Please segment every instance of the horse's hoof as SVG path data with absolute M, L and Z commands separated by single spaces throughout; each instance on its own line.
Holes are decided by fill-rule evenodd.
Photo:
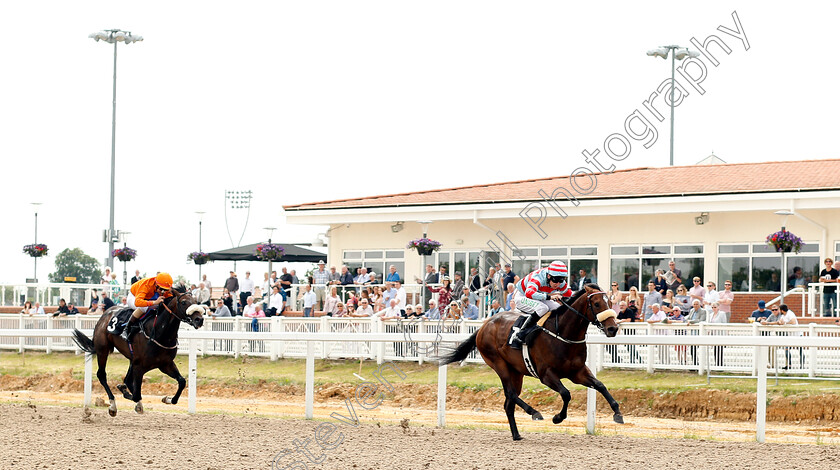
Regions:
M 521 435 L 514 435 L 513 438 L 514 441 L 519 441 L 523 439 Z
M 115 409 L 108 409 L 108 412 L 111 417 L 115 417 L 117 413 L 117 410 Z
M 553 417 L 552 422 L 555 424 L 559 424 L 565 420 L 566 416 L 561 416 L 561 414 L 558 414 Z
M 614 422 L 615 422 L 619 424 L 624 424 L 623 416 L 620 414 L 615 414 L 614 417 Z
M 543 416 L 539 412 L 535 412 L 532 416 L 532 420 L 536 421 L 540 421 L 543 420 Z
M 165 404 L 174 404 L 172 398 L 167 396 L 162 398 L 162 402 Z
M 139 414 L 143 414 L 144 413 L 144 409 L 142 403 L 140 402 L 138 402 L 135 407 L 135 412 Z

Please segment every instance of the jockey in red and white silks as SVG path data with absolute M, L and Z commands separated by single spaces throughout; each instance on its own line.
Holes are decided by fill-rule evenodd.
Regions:
M 531 314 L 521 328 L 512 335 L 510 341 L 511 346 L 517 349 L 521 346 L 521 332 L 537 321 L 541 316 L 554 309 L 558 308 L 560 304 L 551 299 L 559 296 L 569 297 L 573 294 L 568 284 L 568 268 L 563 261 L 554 261 L 547 267 L 536 270 L 527 275 L 516 284 L 516 291 L 513 299 L 516 309 L 521 312 Z

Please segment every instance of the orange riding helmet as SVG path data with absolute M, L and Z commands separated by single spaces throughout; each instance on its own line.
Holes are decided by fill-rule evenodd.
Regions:
M 156 285 L 161 288 L 168 290 L 172 288 L 173 280 L 171 275 L 167 273 L 163 272 L 156 275 Z

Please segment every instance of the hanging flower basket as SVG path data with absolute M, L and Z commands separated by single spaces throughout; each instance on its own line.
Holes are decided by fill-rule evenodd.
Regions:
M 769 234 L 766 239 L 767 244 L 773 247 L 778 252 L 789 252 L 793 251 L 798 254 L 805 244 L 802 239 L 791 232 L 784 230 Z
M 419 255 L 431 255 L 434 251 L 438 251 L 442 245 L 440 242 L 426 238 L 421 238 L 419 239 L 411 240 L 406 247 L 416 249 Z
M 31 244 L 23 246 L 23 252 L 34 258 L 45 256 L 48 252 L 48 248 L 46 244 Z
M 192 261 L 197 265 L 203 265 L 207 263 L 210 259 L 209 254 L 202 252 L 193 252 L 188 255 L 188 259 Z
M 137 257 L 137 251 L 133 249 L 126 247 L 121 248 L 113 249 L 112 255 L 121 261 L 126 262 L 131 261 Z
M 281 245 L 275 244 L 270 244 L 258 244 L 254 252 L 255 256 L 264 261 L 272 261 L 280 259 L 284 254 L 285 250 Z

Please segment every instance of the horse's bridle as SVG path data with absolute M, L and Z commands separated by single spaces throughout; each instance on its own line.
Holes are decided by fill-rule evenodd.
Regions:
M 171 310 L 168 306 L 166 302 L 162 302 L 162 304 L 167 311 L 176 318 L 182 322 L 187 324 L 192 325 L 191 319 L 187 316 L 182 317 L 177 314 Z M 176 296 L 172 296 L 176 299 L 176 304 L 180 300 L 181 296 L 190 295 L 187 293 L 180 293 Z M 176 306 L 176 311 L 178 310 Z
M 601 321 L 598 320 L 597 317 L 591 320 L 584 315 L 561 298 L 561 303 L 573 312 L 588 322 L 594 325 L 599 328 L 602 332 L 605 331 L 605 328 Z M 590 311 L 593 311 L 592 297 L 599 294 L 604 295 L 606 301 L 608 306 L 610 306 L 609 298 L 605 292 L 600 290 L 587 294 L 587 304 Z M 559 328 L 559 323 L 558 316 L 555 316 L 555 321 L 558 323 L 555 328 Z

